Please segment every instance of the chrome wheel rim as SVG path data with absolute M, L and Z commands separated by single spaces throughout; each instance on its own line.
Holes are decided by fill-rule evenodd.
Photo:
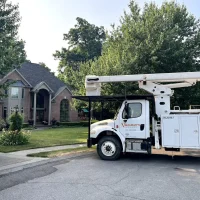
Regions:
M 116 151 L 116 147 L 114 143 L 110 141 L 107 141 L 103 143 L 101 147 L 101 149 L 102 153 L 106 156 L 113 156 L 114 155 Z

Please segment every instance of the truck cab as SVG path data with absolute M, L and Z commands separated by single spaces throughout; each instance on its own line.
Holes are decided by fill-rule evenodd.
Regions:
M 114 120 L 108 119 L 110 120 L 105 120 L 92 124 L 90 128 L 90 136 L 93 145 L 97 143 L 97 151 L 99 155 L 102 159 L 111 160 L 114 158 L 116 159 L 120 154 L 122 152 L 150 153 L 151 138 L 150 137 L 150 111 L 149 100 L 141 99 L 137 100 L 124 100 Z

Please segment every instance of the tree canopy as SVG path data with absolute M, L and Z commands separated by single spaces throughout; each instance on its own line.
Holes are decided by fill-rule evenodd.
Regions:
M 113 25 L 111 32 L 107 36 L 106 41 L 103 45 L 102 55 L 97 59 L 89 61 L 80 65 L 79 71 L 72 72 L 71 69 L 67 69 L 59 76 L 75 89 L 74 94 L 85 95 L 84 81 L 86 75 L 92 74 L 97 75 L 119 75 L 134 74 L 157 73 L 179 72 L 200 71 L 200 21 L 196 19 L 193 15 L 188 12 L 186 7 L 173 1 L 171 2 L 164 2 L 160 7 L 153 3 L 146 3 L 143 9 L 140 9 L 137 3 L 132 0 L 129 5 L 129 11 L 124 13 L 120 21 L 120 25 L 116 27 Z M 197 104 L 200 97 L 200 86 L 198 83 L 195 87 L 178 89 L 175 90 L 175 98 L 173 102 L 182 106 L 185 107 L 192 101 Z M 122 83 L 116 84 L 104 84 L 102 88 L 102 94 L 110 95 L 117 94 L 129 94 L 142 93 L 138 89 L 137 85 L 133 83 Z
M 67 68 L 73 68 L 73 70 L 75 70 L 79 69 L 80 64 L 101 56 L 102 46 L 103 43 L 105 39 L 105 34 L 104 27 L 99 27 L 92 24 L 91 24 L 84 19 L 78 17 L 77 19 L 77 23 L 74 28 L 71 28 L 67 34 L 64 34 L 64 39 L 69 44 L 68 48 L 62 48 L 61 51 L 57 51 L 54 55 L 56 59 L 60 60 L 59 67 L 59 71 L 66 67 Z
M 21 65 L 20 64 L 24 62 L 26 58 L 26 54 L 24 48 L 24 41 L 20 40 L 18 37 L 18 30 L 20 23 L 20 18 L 18 5 L 14 5 L 6 0 L 1 0 L 0 3 L 0 78 L 3 76 L 12 69 L 17 67 Z M 8 84 L 2 84 L 4 85 L 0 85 L 0 89 L 2 88 L 6 89 L 8 86 Z M 3 95 L 0 90 L 0 96 L 2 96 Z
M 18 29 L 20 25 L 20 18 L 18 5 L 15 5 L 11 3 L 6 0 L 2 1 L 0 1 L 0 75 L 4 75 L 5 74 L 13 68 L 20 65 L 20 64 L 24 62 L 26 58 L 26 54 L 24 48 L 24 41 L 20 40 L 18 37 Z
M 51 69 L 43 62 L 39 62 L 38 64 L 45 68 L 50 72 L 51 72 Z

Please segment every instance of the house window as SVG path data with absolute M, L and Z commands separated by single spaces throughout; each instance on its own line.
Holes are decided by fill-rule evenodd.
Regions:
M 4 107 L 3 117 L 6 118 L 7 118 L 7 107 Z
M 24 97 L 24 88 L 22 88 L 22 100 Z
M 69 121 L 69 104 L 68 100 L 64 99 L 63 99 L 60 104 L 60 120 L 61 122 L 65 122 Z
M 23 107 L 21 107 L 21 114 L 25 113 L 24 112 Z
M 11 107 L 10 109 L 10 113 L 13 114 L 16 110 L 16 109 Z
M 12 87 L 11 90 L 11 98 L 13 98 L 17 99 L 19 96 L 19 88 L 15 87 Z

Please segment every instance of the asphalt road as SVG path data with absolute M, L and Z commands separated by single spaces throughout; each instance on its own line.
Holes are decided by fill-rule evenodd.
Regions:
M 184 156 L 176 157 L 172 158 L 171 156 L 163 155 L 154 155 L 150 158 L 143 155 L 133 155 L 123 156 L 119 161 L 101 161 L 95 152 L 89 155 L 86 155 L 75 158 L 70 158 L 60 161 L 31 168 L 25 170 L 0 177 L 0 200 L 86 200 L 127 200 L 131 199 L 136 200 L 166 200 L 170 199 L 179 200 L 200 200 L 200 157 Z

